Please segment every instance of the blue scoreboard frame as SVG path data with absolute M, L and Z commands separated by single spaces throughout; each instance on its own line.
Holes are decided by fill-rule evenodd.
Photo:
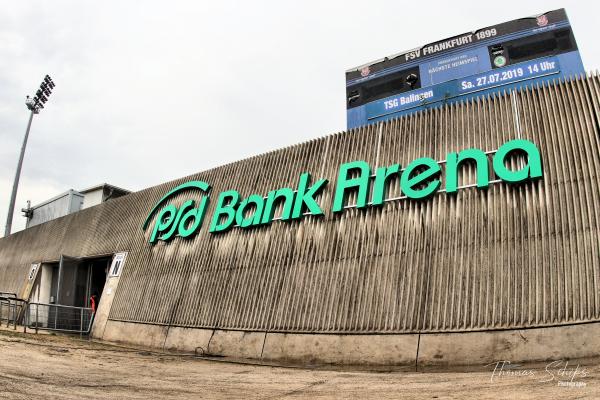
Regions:
M 507 90 L 527 84 L 560 78 L 566 78 L 585 73 L 582 61 L 565 10 L 559 9 L 537 16 L 519 19 L 439 41 L 410 51 L 385 58 L 347 71 L 346 82 L 347 124 L 348 129 L 394 118 L 400 115 L 489 93 Z

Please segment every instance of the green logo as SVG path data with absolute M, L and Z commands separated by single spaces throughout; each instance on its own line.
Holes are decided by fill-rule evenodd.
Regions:
M 459 188 L 459 168 L 468 162 L 476 166 L 476 183 L 472 185 L 480 189 L 488 188 L 490 181 L 490 170 L 494 172 L 496 178 L 506 183 L 519 183 L 541 178 L 543 174 L 539 149 L 530 141 L 518 139 L 503 144 L 493 155 L 491 169 L 489 164 L 490 154 L 478 149 L 470 149 L 446 154 L 446 161 L 437 161 L 429 157 L 420 158 L 411 162 L 403 168 L 398 164 L 377 168 L 373 174 L 368 163 L 364 161 L 354 161 L 340 165 L 331 212 L 338 213 L 347 208 L 361 208 L 379 206 L 390 200 L 385 197 L 393 178 L 399 178 L 401 192 L 405 198 L 416 200 L 428 198 L 443 188 L 446 193 L 455 194 Z M 211 221 L 209 232 L 213 233 L 224 232 L 236 226 L 244 229 L 272 223 L 277 206 L 283 210 L 277 219 L 284 221 L 297 220 L 306 215 L 324 215 L 318 203 L 319 196 L 328 183 L 325 178 L 313 182 L 309 173 L 302 173 L 296 189 L 286 187 L 274 190 L 265 195 L 252 194 L 244 199 L 236 190 L 228 190 L 220 193 Z M 185 238 L 197 232 L 201 227 L 209 199 L 207 194 L 211 185 L 201 181 L 191 181 L 176 187 L 156 203 L 141 228 L 146 230 L 153 218 L 157 214 L 149 241 L 154 244 L 159 240 L 168 241 L 176 235 Z M 203 195 L 197 207 L 194 200 L 188 199 L 179 209 L 173 204 L 165 205 L 167 201 L 185 191 L 197 190 Z M 507 167 L 509 155 L 516 152 L 527 157 L 518 170 L 512 170 Z M 356 204 L 348 204 L 347 200 L 353 192 L 356 196 Z
M 505 57 L 501 55 L 500 55 L 494 58 L 494 65 L 497 67 L 502 67 L 506 65 L 507 61 Z
M 197 208 L 195 205 L 195 201 L 190 199 L 184 202 L 182 206 L 178 209 L 175 205 L 170 204 L 161 209 L 157 217 L 149 242 L 154 243 L 158 240 L 169 241 L 176 233 L 182 237 L 188 237 L 195 233 L 200 227 L 202 223 L 208 201 L 208 196 L 203 196 Z M 142 230 L 146 230 L 153 216 L 156 212 L 166 201 L 184 191 L 197 190 L 204 194 L 210 190 L 210 185 L 202 181 L 189 181 L 171 190 L 159 200 L 150 212 L 142 226 Z

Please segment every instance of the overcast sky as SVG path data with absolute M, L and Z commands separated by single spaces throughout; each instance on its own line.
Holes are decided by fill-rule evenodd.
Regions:
M 45 109 L 34 118 L 17 199 L 17 211 L 30 199 L 34 205 L 72 188 L 78 190 L 106 182 L 135 191 L 226 163 L 345 129 L 345 70 L 379 58 L 482 27 L 563 7 L 567 10 L 587 70 L 599 68 L 600 3 L 593 1 L 409 1 L 257 1 L 101 1 L 1 1 L 0 25 L 0 222 L 3 234 L 11 187 L 28 116 L 24 101 L 26 95 L 33 95 L 45 73 L 51 75 L 57 85 Z M 25 219 L 16 211 L 12 231 L 24 229 Z

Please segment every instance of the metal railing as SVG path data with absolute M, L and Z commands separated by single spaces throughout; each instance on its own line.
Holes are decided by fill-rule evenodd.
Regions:
M 18 299 L 14 293 L 8 293 L 0 292 L 0 325 L 5 321 L 8 328 L 12 323 L 15 330 L 22 318 L 24 311 L 27 307 L 27 301 L 20 299 Z
M 47 330 L 69 332 L 89 335 L 92 326 L 94 313 L 91 308 L 68 306 L 64 305 L 37 303 L 29 303 L 24 314 L 23 324 L 26 329 L 33 329 L 37 332 L 39 330 Z
M 69 306 L 63 305 L 28 302 L 22 299 L 17 298 L 15 293 L 0 292 L 0 327 L 4 322 L 8 328 L 12 325 L 16 331 L 18 325 L 23 325 L 24 329 L 33 329 L 37 332 L 39 330 L 47 330 L 77 333 L 81 335 L 86 335 L 90 333 L 93 321 L 94 314 L 91 308 Z

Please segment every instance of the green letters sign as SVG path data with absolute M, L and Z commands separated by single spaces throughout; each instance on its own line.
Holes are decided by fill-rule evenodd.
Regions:
M 444 181 L 446 193 L 456 193 L 459 188 L 458 176 L 460 167 L 468 162 L 476 164 L 476 188 L 483 189 L 490 185 L 488 154 L 476 148 L 447 154 L 445 164 L 426 157 L 412 161 L 403 170 L 399 164 L 376 168 L 375 174 L 371 176 L 371 167 L 364 161 L 354 161 L 340 165 L 333 199 L 332 212 L 338 213 L 349 207 L 362 208 L 381 205 L 386 201 L 385 195 L 387 188 L 392 178 L 399 177 L 401 191 L 408 199 L 424 199 L 436 194 Z M 272 223 L 277 205 L 282 205 L 281 221 L 300 219 L 304 215 L 324 215 L 317 199 L 329 182 L 325 179 L 313 181 L 309 173 L 302 173 L 299 178 L 297 189 L 283 188 L 271 191 L 266 195 L 252 194 L 245 198 L 234 190 L 220 192 L 210 223 L 209 232 L 214 233 L 227 231 L 233 227 L 247 228 Z M 168 241 L 175 236 L 189 237 L 201 228 L 209 200 L 210 185 L 201 181 L 190 181 L 174 188 L 156 203 L 141 228 L 146 231 L 155 214 L 154 225 L 148 242 Z M 492 167 L 495 175 L 504 182 L 513 183 L 524 182 L 542 177 L 542 164 L 538 148 L 530 141 L 520 139 L 507 142 L 498 149 L 493 156 Z M 190 191 L 198 192 L 200 199 L 186 199 L 179 208 L 172 203 L 167 204 L 168 200 Z M 509 155 L 515 152 L 524 155 L 526 159 L 517 170 L 508 169 Z M 347 204 L 349 193 L 356 193 L 356 204 Z

